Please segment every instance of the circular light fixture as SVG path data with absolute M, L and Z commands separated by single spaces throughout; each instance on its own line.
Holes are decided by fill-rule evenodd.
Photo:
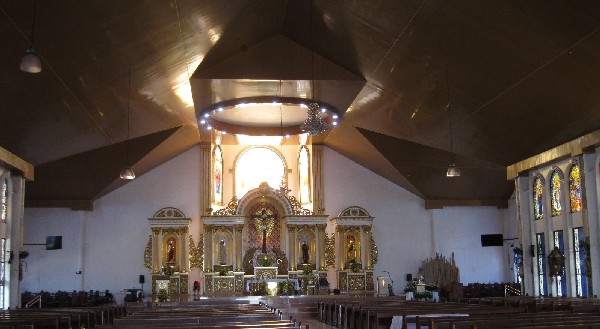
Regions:
M 310 100 L 305 98 L 287 97 L 260 96 L 228 100 L 214 104 L 199 111 L 199 122 L 201 126 L 208 126 L 220 131 L 225 131 L 235 134 L 242 134 L 252 136 L 283 136 L 300 134 L 304 133 L 300 127 L 307 119 L 309 108 L 306 103 L 316 103 L 320 109 L 317 114 L 327 127 L 334 126 L 338 120 L 339 114 L 334 107 L 326 103 Z

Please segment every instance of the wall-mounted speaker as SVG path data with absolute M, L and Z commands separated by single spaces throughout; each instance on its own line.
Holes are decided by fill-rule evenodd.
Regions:
M 145 283 L 145 276 L 143 275 L 139 275 L 139 283 L 141 284 Z
M 410 273 L 406 274 L 406 281 L 412 281 L 412 275 L 413 274 Z

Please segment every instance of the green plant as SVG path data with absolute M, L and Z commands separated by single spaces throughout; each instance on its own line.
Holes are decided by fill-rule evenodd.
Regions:
M 410 292 L 415 292 L 416 290 L 416 285 L 414 281 L 411 281 L 405 286 L 404 291 L 405 293 Z
M 435 292 L 439 291 L 439 287 L 437 285 L 433 284 L 431 285 L 426 285 L 425 288 L 426 291 L 430 291 L 432 292 L 437 291 Z
M 166 289 L 160 289 L 157 295 L 157 298 L 158 302 L 164 302 L 168 301 L 169 297 L 168 292 L 167 293 Z
M 415 292 L 415 294 L 414 294 L 416 299 L 423 299 L 432 298 L 433 295 L 431 291 L 428 291 L 426 290 L 422 292 Z

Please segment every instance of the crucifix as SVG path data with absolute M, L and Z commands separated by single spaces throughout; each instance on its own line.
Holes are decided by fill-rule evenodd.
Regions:
M 264 207 L 262 210 L 261 220 L 262 218 L 262 227 L 261 225 L 262 231 L 262 253 L 265 254 L 267 253 L 266 247 L 267 227 L 267 219 L 266 210 Z

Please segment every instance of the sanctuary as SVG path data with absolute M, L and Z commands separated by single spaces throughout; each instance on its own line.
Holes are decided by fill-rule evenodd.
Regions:
M 149 220 L 151 233 L 144 253 L 144 262 L 152 277 L 152 294 L 164 289 L 171 294 L 183 294 L 189 291 L 189 272 L 193 267 L 202 270 L 203 291 L 205 295 L 237 295 L 251 293 L 257 282 L 293 282 L 295 293 L 314 294 L 320 289 L 328 290 L 330 281 L 336 281 L 336 287 L 344 291 L 374 291 L 374 266 L 378 259 L 376 242 L 372 234 L 373 219 L 365 208 L 350 206 L 335 216 L 325 215 L 323 207 L 314 207 L 322 202 L 323 190 L 313 184 L 320 181 L 319 167 L 311 162 L 308 145 L 303 145 L 299 137 L 298 164 L 287 169 L 279 149 L 272 146 L 255 146 L 242 151 L 237 158 L 235 178 L 244 182 L 235 186 L 241 191 L 246 191 L 240 199 L 233 195 L 226 206 L 219 204 L 224 195 L 234 194 L 222 187 L 222 180 L 233 176 L 223 175 L 224 156 L 228 147 L 213 144 L 212 157 L 206 157 L 206 166 L 212 169 L 206 173 L 212 196 L 206 212 L 200 219 L 200 238 L 197 245 L 189 231 L 190 218 L 176 208 L 168 207 L 159 210 Z M 290 185 L 299 187 L 296 194 L 286 185 L 286 174 L 290 171 L 298 171 L 297 180 Z M 262 165 L 272 169 L 265 172 L 243 168 L 257 163 L 251 157 L 256 157 Z M 280 187 L 273 187 L 268 184 L 281 179 Z M 329 277 L 329 269 L 334 269 L 335 277 Z M 259 184 L 256 175 L 264 180 Z M 328 234 L 328 225 L 333 232 Z

